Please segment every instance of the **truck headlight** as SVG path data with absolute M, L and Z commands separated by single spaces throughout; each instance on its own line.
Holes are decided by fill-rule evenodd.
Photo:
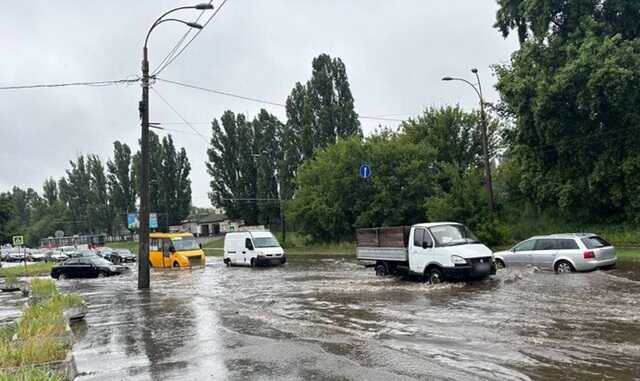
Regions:
M 467 264 L 467 261 L 463 258 L 460 256 L 456 255 L 452 255 L 451 258 L 452 263 L 453 263 L 457 265 L 462 265 Z

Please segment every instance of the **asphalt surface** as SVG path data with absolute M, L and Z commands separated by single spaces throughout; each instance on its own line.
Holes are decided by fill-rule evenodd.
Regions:
M 90 310 L 84 322 L 72 326 L 77 339 L 74 350 L 81 380 L 207 380 L 211 379 L 286 380 L 391 380 L 410 379 L 491 380 L 628 380 L 640 378 L 640 287 L 633 275 L 638 273 L 638 266 L 622 266 L 614 271 L 558 275 L 529 268 L 504 269 L 489 281 L 432 285 L 413 280 L 375 277 L 373 270 L 360 267 L 352 257 L 296 256 L 281 268 L 224 268 L 220 258 L 209 258 L 210 264 L 204 269 L 153 272 L 151 292 L 139 292 L 134 274 L 102 279 L 57 281 L 60 290 L 84 295 Z

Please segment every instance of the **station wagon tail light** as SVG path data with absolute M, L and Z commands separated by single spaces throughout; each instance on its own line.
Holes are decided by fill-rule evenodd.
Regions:
M 585 251 L 583 254 L 583 258 L 586 259 L 594 259 L 595 257 L 595 253 L 592 251 Z

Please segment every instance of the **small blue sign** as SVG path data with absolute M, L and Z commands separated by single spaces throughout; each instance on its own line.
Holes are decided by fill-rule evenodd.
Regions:
M 370 177 L 371 175 L 371 169 L 369 165 L 367 164 L 362 164 L 360 167 L 359 171 L 360 177 L 366 179 Z
M 157 229 L 158 227 L 158 223 L 157 214 L 155 213 L 150 213 L 149 216 L 149 228 L 152 229 Z

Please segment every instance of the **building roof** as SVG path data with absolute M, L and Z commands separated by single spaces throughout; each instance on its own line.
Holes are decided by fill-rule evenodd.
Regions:
M 217 222 L 221 222 L 228 219 L 225 214 L 217 213 L 207 213 L 209 214 L 194 215 L 196 216 L 191 215 L 186 219 L 182 221 L 182 224 L 194 223 L 199 224 L 212 223 Z

